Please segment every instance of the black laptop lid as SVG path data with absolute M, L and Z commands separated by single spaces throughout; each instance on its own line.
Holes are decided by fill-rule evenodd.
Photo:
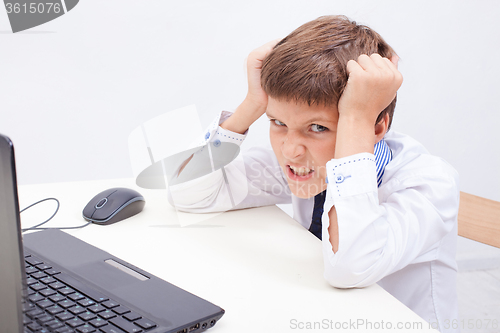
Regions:
M 19 209 L 13 144 L 9 138 L 0 134 L 0 266 L 0 320 L 2 332 L 22 332 L 22 313 L 21 309 L 24 271 L 24 264 L 20 227 Z

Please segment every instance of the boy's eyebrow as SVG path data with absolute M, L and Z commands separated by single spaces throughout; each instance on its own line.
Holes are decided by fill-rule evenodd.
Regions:
M 328 119 L 324 117 L 316 117 L 314 118 L 309 119 L 306 121 L 310 123 L 323 122 L 327 122 L 329 123 L 333 121 L 330 119 Z
M 310 119 L 307 119 L 306 123 L 314 123 L 318 122 L 329 123 L 335 123 L 332 120 L 322 116 L 316 116 Z M 269 118 L 275 119 L 276 117 L 273 116 L 269 111 L 270 110 L 266 110 L 265 115 Z

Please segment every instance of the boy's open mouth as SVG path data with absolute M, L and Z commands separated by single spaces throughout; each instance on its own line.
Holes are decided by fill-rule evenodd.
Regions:
M 289 165 L 288 166 L 288 167 L 292 172 L 293 173 L 298 176 L 305 176 L 313 172 L 315 170 L 304 167 L 296 167 Z
M 306 167 L 300 166 L 302 167 L 287 165 L 287 176 L 290 180 L 297 181 L 303 181 L 307 180 L 311 178 L 314 172 L 314 169 L 311 169 Z

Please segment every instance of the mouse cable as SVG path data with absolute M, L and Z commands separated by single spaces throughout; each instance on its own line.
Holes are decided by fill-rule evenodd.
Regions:
M 38 230 L 57 229 L 61 230 L 64 229 L 76 229 L 85 227 L 91 223 L 91 222 L 88 223 L 80 226 L 72 227 L 50 228 L 38 228 L 41 226 L 50 221 L 57 213 L 59 209 L 60 205 L 60 203 L 58 199 L 54 198 L 46 198 L 34 203 L 23 209 L 19 212 L 21 213 L 34 206 L 45 201 L 52 200 L 56 201 L 57 205 L 55 212 L 46 220 L 32 227 L 22 229 L 22 233 L 23 232 L 31 230 Z

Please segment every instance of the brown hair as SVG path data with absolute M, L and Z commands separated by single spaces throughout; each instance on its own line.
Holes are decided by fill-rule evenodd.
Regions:
M 261 84 L 264 90 L 270 97 L 285 101 L 304 102 L 310 104 L 337 105 L 340 97 L 345 88 L 348 78 L 346 67 L 349 60 L 356 60 L 362 54 L 370 55 L 376 53 L 390 59 L 396 52 L 385 42 L 379 34 L 366 26 L 360 25 L 344 16 L 322 16 L 299 27 L 278 43 L 264 61 L 261 74 Z M 396 102 L 396 97 L 390 105 L 379 114 L 376 123 L 383 119 L 387 112 L 389 115 L 389 129 L 391 124 Z

